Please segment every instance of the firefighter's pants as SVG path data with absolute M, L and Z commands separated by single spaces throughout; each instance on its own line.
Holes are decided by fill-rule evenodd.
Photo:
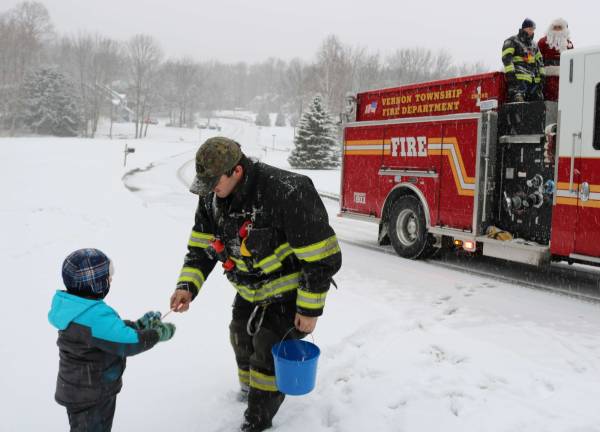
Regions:
M 247 324 L 256 306 L 237 295 L 233 305 L 232 320 L 230 326 L 230 339 L 236 358 L 240 383 L 244 387 L 249 386 L 248 401 L 248 408 L 245 413 L 246 422 L 266 428 L 271 426 L 271 421 L 278 410 L 284 399 L 284 395 L 277 390 L 275 380 L 274 363 L 271 351 L 272 346 L 281 341 L 288 331 L 293 328 L 287 335 L 285 339 L 297 339 L 306 336 L 294 328 L 294 320 L 296 312 L 295 301 L 280 303 L 273 303 L 267 306 L 262 315 L 263 307 L 260 307 L 252 321 L 252 330 L 256 329 L 262 316 L 262 321 L 258 330 L 252 337 L 247 330 Z
M 542 88 L 541 84 L 537 83 L 529 83 L 525 81 L 518 81 L 509 84 L 508 89 L 508 94 L 510 102 L 515 102 L 536 101 L 543 100 L 543 95 Z

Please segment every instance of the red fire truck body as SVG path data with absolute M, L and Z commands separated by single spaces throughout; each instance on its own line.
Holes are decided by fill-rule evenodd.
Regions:
M 379 240 L 381 244 L 391 243 L 400 255 L 410 258 L 424 257 L 436 248 L 451 244 L 488 255 L 537 265 L 556 259 L 600 263 L 600 49 L 571 50 L 562 56 L 559 102 L 506 103 L 504 74 L 499 72 L 365 92 L 348 99 L 344 134 L 341 203 L 341 216 L 366 218 L 379 223 Z

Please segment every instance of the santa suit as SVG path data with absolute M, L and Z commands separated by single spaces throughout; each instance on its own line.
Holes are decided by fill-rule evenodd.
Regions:
M 560 56 L 561 52 L 568 49 L 573 49 L 573 44 L 569 38 L 569 31 L 565 21 L 560 19 L 553 21 L 549 28 L 547 34 L 538 41 L 538 47 L 543 57 L 545 67 L 546 77 L 543 90 L 545 100 L 558 101 L 558 87 Z M 553 25 L 562 25 L 564 30 L 560 31 L 553 30 Z

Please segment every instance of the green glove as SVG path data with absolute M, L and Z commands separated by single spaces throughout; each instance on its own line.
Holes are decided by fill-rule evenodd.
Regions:
M 157 311 L 148 311 L 140 318 L 135 322 L 136 327 L 140 330 L 148 329 L 153 327 L 156 322 L 160 322 L 161 316 L 161 312 Z
M 176 328 L 174 324 L 170 323 L 164 323 L 159 321 L 154 324 L 152 328 L 157 331 L 159 337 L 159 341 L 162 342 L 170 340 L 173 336 L 175 332 Z

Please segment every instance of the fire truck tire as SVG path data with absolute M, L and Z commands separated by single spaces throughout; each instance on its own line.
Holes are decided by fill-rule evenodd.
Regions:
M 432 254 L 434 250 L 430 236 L 427 231 L 426 220 L 423 207 L 418 199 L 413 196 L 403 196 L 396 201 L 393 206 L 390 214 L 388 231 L 391 243 L 396 252 L 401 256 L 405 258 L 412 259 L 426 258 Z

